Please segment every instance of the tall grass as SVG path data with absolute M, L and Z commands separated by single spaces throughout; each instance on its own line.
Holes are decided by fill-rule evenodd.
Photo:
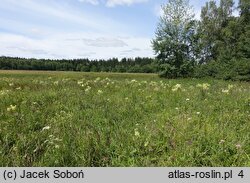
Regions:
M 7 166 L 113 166 L 196 166 L 250 166 L 250 83 L 228 82 L 216 80 L 203 80 L 191 79 L 169 80 L 160 79 L 155 75 L 133 74 L 83 73 L 57 72 L 46 72 L 0 71 L 0 166 Z

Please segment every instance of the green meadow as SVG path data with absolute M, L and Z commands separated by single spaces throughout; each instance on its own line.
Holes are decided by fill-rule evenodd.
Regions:
M 0 71 L 0 166 L 58 166 L 62 167 L 69 166 L 80 167 L 131 167 L 202 166 L 250 166 L 250 84 L 245 82 L 236 82 L 206 79 L 180 79 L 172 80 L 162 79 L 153 74 L 130 74 L 63 72 L 8 71 Z

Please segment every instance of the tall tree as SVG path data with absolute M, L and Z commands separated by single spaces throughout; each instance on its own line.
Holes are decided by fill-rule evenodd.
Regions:
M 211 60 L 215 60 L 217 57 L 219 53 L 219 48 L 222 44 L 226 44 L 223 40 L 222 29 L 226 27 L 232 15 L 233 9 L 233 4 L 234 6 L 233 0 L 220 0 L 220 4 L 217 8 L 216 2 L 214 0 L 210 0 L 212 1 L 207 2 L 205 6 L 202 8 L 201 13 L 201 20 L 199 26 L 200 43 L 201 51 L 202 62 L 208 62 Z
M 232 16 L 234 3 L 233 0 L 220 0 L 220 5 L 218 9 L 219 9 L 219 16 L 220 24 L 222 27 L 227 25 L 227 24 L 229 17 L 231 17 Z
M 249 20 L 248 23 L 250 20 L 249 17 L 250 19 L 250 1 L 248 0 L 240 0 L 239 3 L 240 15 L 242 16 L 246 16 L 244 17 L 248 19 L 246 20 Z
M 241 27 L 241 34 L 238 43 L 238 49 L 239 54 L 244 57 L 250 59 L 250 1 L 248 0 L 240 0 L 239 3 L 240 17 L 239 21 L 239 25 L 237 26 Z
M 156 36 L 152 42 L 154 50 L 160 65 L 162 69 L 162 76 L 169 77 L 175 77 L 188 75 L 187 69 L 189 62 L 193 61 L 194 55 L 193 43 L 194 41 L 195 27 L 194 14 L 188 0 L 169 0 L 169 2 L 162 6 L 163 14 L 160 18 L 158 26 L 156 30 Z

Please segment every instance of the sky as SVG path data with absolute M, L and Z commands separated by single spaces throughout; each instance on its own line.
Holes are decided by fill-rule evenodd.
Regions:
M 96 59 L 121 58 L 126 57 L 131 58 L 139 56 L 142 57 L 154 57 L 154 53 L 152 49 L 151 41 L 154 37 L 155 30 L 159 19 L 161 5 L 167 2 L 167 0 L 0 0 L 0 56 L 9 56 L 31 58 L 69 59 L 82 58 Z M 201 7 L 205 4 L 206 0 L 190 0 L 190 4 L 193 6 L 196 18 L 199 18 Z

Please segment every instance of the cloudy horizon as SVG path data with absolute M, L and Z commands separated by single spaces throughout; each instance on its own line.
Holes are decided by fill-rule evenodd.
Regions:
M 166 0 L 59 0 L 0 0 L 1 4 L 0 9 L 0 56 L 8 56 L 32 58 L 68 59 L 79 58 L 99 59 L 131 57 L 153 57 L 154 55 L 151 44 L 159 17 L 161 4 L 166 3 Z M 190 4 L 194 7 L 196 18 L 198 18 L 201 7 L 205 4 L 205 0 L 198 1 L 194 0 L 190 0 Z

